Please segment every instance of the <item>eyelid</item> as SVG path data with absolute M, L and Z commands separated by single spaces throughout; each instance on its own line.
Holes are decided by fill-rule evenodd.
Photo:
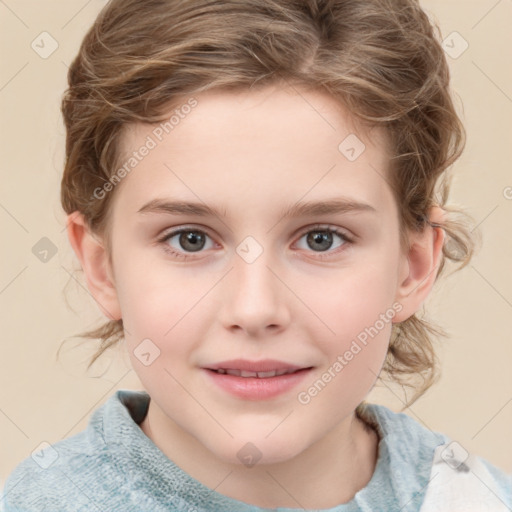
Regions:
M 183 231 L 196 231 L 204 233 L 213 238 L 209 229 L 202 226 L 190 225 L 180 225 L 165 229 L 162 234 L 158 235 L 159 240 L 169 236 L 177 234 Z
M 301 237 L 306 234 L 312 231 L 317 230 L 323 230 L 332 232 L 345 237 L 352 242 L 357 238 L 347 230 L 343 228 L 329 224 L 325 223 L 318 223 L 302 228 L 299 232 L 299 236 Z

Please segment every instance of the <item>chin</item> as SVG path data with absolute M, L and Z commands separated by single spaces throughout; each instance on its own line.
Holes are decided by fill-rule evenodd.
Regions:
M 273 433 L 268 437 L 264 437 L 268 434 L 267 433 L 257 436 L 253 436 L 249 435 L 245 436 L 238 435 L 233 439 L 226 440 L 225 444 L 217 443 L 210 438 L 205 445 L 218 459 L 225 463 L 243 466 L 250 468 L 255 466 L 270 465 L 282 463 L 286 462 L 296 457 L 308 448 L 303 439 L 293 439 L 289 436 Z M 214 441 L 212 445 L 209 444 Z

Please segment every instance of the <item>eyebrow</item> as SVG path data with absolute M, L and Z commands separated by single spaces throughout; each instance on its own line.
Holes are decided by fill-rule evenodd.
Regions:
M 320 202 L 299 202 L 280 212 L 280 217 L 284 219 L 295 217 L 334 214 L 357 212 L 370 212 L 377 213 L 376 209 L 372 206 L 368 204 L 350 199 L 339 198 L 325 200 Z M 142 214 L 149 213 L 180 214 L 186 215 L 226 217 L 225 207 L 222 212 L 203 203 L 178 201 L 171 201 L 164 199 L 153 199 L 141 207 L 137 212 Z

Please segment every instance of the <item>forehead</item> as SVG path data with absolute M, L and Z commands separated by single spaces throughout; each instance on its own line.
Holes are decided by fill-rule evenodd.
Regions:
M 325 93 L 291 87 L 272 86 L 256 91 L 209 91 L 187 98 L 169 110 L 162 123 L 151 125 L 139 123 L 127 126 L 121 140 L 120 167 L 131 160 L 133 167 L 117 188 L 116 199 L 135 209 L 150 199 L 166 197 L 200 200 L 221 206 L 228 203 L 245 209 L 262 203 L 290 203 L 302 199 L 313 200 L 337 193 L 382 207 L 392 196 L 386 181 L 389 158 L 386 134 L 380 129 L 366 129 L 351 116 L 341 103 Z M 180 105 L 195 105 L 183 109 Z

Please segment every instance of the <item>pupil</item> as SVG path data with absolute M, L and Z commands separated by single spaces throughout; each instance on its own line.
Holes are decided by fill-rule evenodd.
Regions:
M 198 251 L 203 247 L 204 243 L 204 237 L 196 232 L 187 232 L 181 234 L 180 240 L 180 244 L 183 248 L 187 249 L 191 249 L 193 251 Z M 188 243 L 190 245 L 187 247 Z
M 317 234 L 311 235 L 311 233 L 308 237 L 308 242 L 312 242 L 318 244 L 322 244 L 320 251 L 324 251 L 328 249 L 333 241 L 331 240 L 332 236 L 331 233 L 327 232 L 314 232 Z

